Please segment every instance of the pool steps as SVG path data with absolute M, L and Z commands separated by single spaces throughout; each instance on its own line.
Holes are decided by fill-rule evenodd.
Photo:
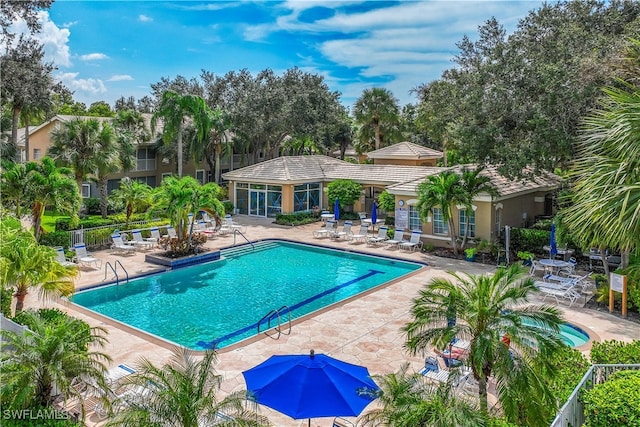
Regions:
M 221 253 L 225 258 L 230 259 L 234 257 L 249 253 L 261 251 L 279 246 L 279 243 L 266 241 L 264 242 L 257 242 L 252 246 L 247 244 L 240 246 L 236 246 L 224 249 L 221 250 Z

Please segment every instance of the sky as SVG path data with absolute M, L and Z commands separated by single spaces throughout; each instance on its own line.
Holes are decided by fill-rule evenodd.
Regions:
M 303 0 L 279 1 L 124 1 L 56 0 L 49 10 L 39 13 L 44 28 L 38 36 L 45 47 L 45 60 L 53 62 L 58 68 L 54 76 L 74 92 L 74 99 L 87 105 L 104 100 L 112 106 L 120 96 L 140 98 L 151 93 L 150 85 L 164 77 L 172 79 L 181 74 L 188 79 L 198 78 L 202 70 L 221 75 L 246 68 L 254 75 L 269 67 L 278 75 L 295 66 L 306 72 L 322 75 L 331 90 L 340 92 L 342 104 L 350 108 L 366 88 L 381 87 L 391 90 L 401 106 L 418 101 L 410 90 L 439 78 L 443 71 L 454 66 L 452 59 L 458 52 L 456 45 L 467 34 L 473 41 L 477 36 L 477 28 L 495 16 L 510 34 L 515 30 L 520 19 L 541 6 L 542 1 L 351 1 Z

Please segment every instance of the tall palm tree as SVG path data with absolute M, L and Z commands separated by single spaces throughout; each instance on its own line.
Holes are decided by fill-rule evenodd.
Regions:
M 523 279 L 524 271 L 516 264 L 507 269 L 500 269 L 492 275 L 451 274 L 456 281 L 439 278 L 432 279 L 420 292 L 411 309 L 412 319 L 403 329 L 407 336 L 406 348 L 413 354 L 422 354 L 433 346 L 443 348 L 457 337 L 470 341 L 467 363 L 479 385 L 478 397 L 481 411 L 486 414 L 488 410 L 488 381 L 493 378 L 503 411 L 510 421 L 526 419 L 534 425 L 541 425 L 534 419 L 540 419 L 548 424 L 549 409 L 554 410 L 556 404 L 539 367 L 544 367 L 544 371 L 553 374 L 555 369 L 549 362 L 549 356 L 563 344 L 557 333 L 562 320 L 556 307 L 528 304 L 530 296 L 537 291 L 531 279 Z M 513 403 L 516 395 L 519 401 L 526 400 L 539 403 L 523 408 Z M 505 336 L 509 338 L 510 344 L 501 341 Z
M 84 403 L 77 386 L 88 385 L 106 391 L 107 387 L 104 376 L 106 369 L 103 363 L 110 361 L 110 357 L 102 352 L 90 350 L 87 345 L 87 337 L 91 346 L 103 347 L 106 342 L 104 329 L 98 327 L 86 328 L 81 320 L 70 317 L 64 317 L 54 323 L 48 322 L 35 314 L 27 313 L 29 330 L 18 333 L 3 329 L 2 336 L 6 343 L 3 350 L 0 368 L 2 379 L 1 391 L 3 406 L 14 409 L 37 407 L 51 407 L 54 397 L 52 391 L 54 387 L 66 398 L 75 397 L 81 402 L 84 416 Z M 86 329 L 90 329 L 88 338 Z
M 127 377 L 126 383 L 146 391 L 130 399 L 127 407 L 119 412 L 108 422 L 107 426 L 174 426 L 195 427 L 219 420 L 219 414 L 225 414 L 234 419 L 217 425 L 265 426 L 270 424 L 266 418 L 244 408 L 246 400 L 246 391 L 236 391 L 222 398 L 218 394 L 223 378 L 214 371 L 217 360 L 215 352 L 209 351 L 202 357 L 196 357 L 190 350 L 183 348 L 175 348 L 169 362 L 161 367 L 157 367 L 146 358 L 142 358 L 138 364 L 136 373 Z
M 27 185 L 26 198 L 31 207 L 33 228 L 36 240 L 40 239 L 42 218 L 46 207 L 54 207 L 58 213 L 64 214 L 77 215 L 81 202 L 80 192 L 70 169 L 57 167 L 52 159 L 47 156 L 36 162 L 30 162 L 26 164 L 27 174 Z
M 452 171 L 444 171 L 439 174 L 430 176 L 417 187 L 418 197 L 417 207 L 422 221 L 426 222 L 429 215 L 432 215 L 435 208 L 441 209 L 443 221 L 447 222 L 452 247 L 454 254 L 458 255 L 456 238 L 455 225 L 453 215 L 452 206 L 460 204 L 466 205 L 468 198 L 464 191 L 461 181 L 461 176 Z
M 124 204 L 125 208 L 126 222 L 125 227 L 128 227 L 132 214 L 139 209 L 145 208 L 151 204 L 151 194 L 152 190 L 150 186 L 141 182 L 133 180 L 127 176 L 121 179 L 119 188 L 112 192 L 111 197 L 113 200 Z
M 2 277 L 2 287 L 11 287 L 15 288 L 16 305 L 15 312 L 19 312 L 23 309 L 25 298 L 31 288 L 36 288 L 42 297 L 70 296 L 74 290 L 73 278 L 79 273 L 76 266 L 65 267 L 56 261 L 56 251 L 49 247 L 39 245 L 31 233 L 23 230 L 9 219 L 0 222 L 2 240 L 0 244 L 0 255 L 5 261 L 5 270 Z
M 80 193 L 82 192 L 82 184 L 86 177 L 95 171 L 95 162 L 102 154 L 100 150 L 100 143 L 102 128 L 100 122 L 96 119 L 87 119 L 75 118 L 51 132 L 51 138 L 52 144 L 49 149 L 47 154 L 54 159 L 58 166 L 70 167 L 74 170 L 76 182 Z
M 492 196 L 498 195 L 496 188 L 492 185 L 489 177 L 481 175 L 483 168 L 479 167 L 472 170 L 463 167 L 461 183 L 462 191 L 466 199 L 464 205 L 469 218 L 473 209 L 472 203 L 474 198 L 483 193 L 486 193 Z M 469 222 L 467 219 L 467 225 L 464 232 L 461 247 L 464 248 L 469 234 Z
M 1 176 L 0 195 L 3 201 L 3 205 L 8 208 L 12 205 L 15 209 L 15 214 L 17 218 L 21 218 L 22 214 L 22 208 L 24 208 L 27 189 L 27 171 L 26 164 L 22 163 L 14 163 L 4 169 Z
M 163 93 L 162 97 L 157 109 L 152 118 L 151 125 L 154 130 L 160 119 L 163 125 L 162 130 L 162 140 L 164 144 L 171 144 L 175 141 L 177 144 L 176 148 L 177 152 L 177 167 L 178 177 L 182 177 L 183 163 L 183 135 L 187 122 L 187 118 L 191 118 L 191 124 L 196 130 L 196 139 L 202 139 L 208 137 L 208 129 L 206 120 L 203 119 L 207 117 L 206 111 L 208 108 L 203 98 L 193 95 L 179 95 L 178 93 L 168 90 Z
M 380 148 L 383 134 L 385 130 L 391 131 L 400 124 L 400 110 L 398 101 L 388 89 L 380 88 L 365 89 L 362 94 L 355 103 L 354 110 L 355 121 L 362 127 L 371 127 L 373 130 L 374 145 L 376 150 Z
M 481 427 L 486 425 L 486 419 L 472 404 L 461 399 L 454 395 L 449 384 L 443 384 L 439 387 L 429 385 L 422 381 L 419 374 L 408 374 L 409 363 L 404 363 L 399 372 L 382 375 L 377 375 L 373 377 L 380 388 L 377 394 L 378 407 L 363 414 L 359 419 L 359 426 L 427 427 Z

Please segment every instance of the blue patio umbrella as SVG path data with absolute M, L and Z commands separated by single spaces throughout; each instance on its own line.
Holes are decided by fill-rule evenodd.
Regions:
M 377 221 L 377 205 L 375 201 L 374 200 L 372 207 L 371 220 L 373 225 L 375 225 Z
M 379 388 L 371 378 L 367 368 L 342 361 L 323 354 L 315 354 L 312 349 L 309 355 L 275 355 L 255 367 L 243 372 L 248 391 L 252 393 L 258 403 L 269 407 L 295 419 L 344 416 L 358 416 L 370 402 L 376 398 Z
M 555 223 L 552 223 L 551 227 L 550 238 L 550 258 L 554 258 L 557 253 L 556 232 L 556 227 Z
M 334 218 L 337 222 L 339 220 L 340 214 L 340 203 L 338 199 L 336 197 L 334 204 Z

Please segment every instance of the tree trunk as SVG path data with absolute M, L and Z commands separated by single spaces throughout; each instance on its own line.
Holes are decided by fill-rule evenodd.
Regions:
M 44 206 L 39 202 L 35 202 L 32 211 L 32 217 L 34 232 L 34 236 L 37 242 L 41 234 L 41 222 L 42 216 L 44 212 Z
M 108 200 L 107 181 L 106 177 L 101 177 L 98 182 L 100 194 L 100 204 L 101 214 L 103 219 L 107 219 L 108 213 Z
M 12 119 L 12 132 L 11 141 L 17 148 L 17 134 L 21 109 L 21 107 L 16 105 L 15 104 L 13 108 Z
M 603 265 L 604 271 L 605 276 L 607 277 L 607 282 L 609 279 L 609 268 L 607 260 L 606 252 L 605 248 L 599 248 L 600 250 L 600 254 Z
M 377 151 L 380 147 L 380 128 L 379 124 L 375 123 L 374 124 L 375 144 L 375 148 Z
M 221 144 L 217 144 L 215 148 L 215 162 L 213 172 L 214 170 L 214 179 L 215 183 L 219 184 L 220 180 L 220 171 L 221 151 L 222 151 Z
M 16 297 L 16 301 L 15 312 L 16 315 L 23 310 L 24 306 L 24 302 L 27 294 L 28 292 L 26 288 L 18 287 L 14 295 Z
M 457 245 L 456 240 L 455 225 L 452 217 L 449 217 L 448 221 L 449 225 L 449 230 L 451 234 L 451 239 L 453 251 L 455 255 L 458 255 Z
M 488 413 L 488 399 L 487 386 L 487 382 L 485 378 L 478 378 L 478 389 L 479 389 L 478 393 L 480 408 L 481 413 L 486 414 Z
M 183 163 L 183 157 L 182 148 L 183 144 L 182 137 L 182 130 L 181 126 L 178 130 L 177 139 L 177 165 L 178 177 L 182 179 Z
M 83 179 L 83 175 L 80 171 L 76 170 L 75 174 L 76 182 L 78 187 L 79 193 L 82 199 L 82 189 Z

